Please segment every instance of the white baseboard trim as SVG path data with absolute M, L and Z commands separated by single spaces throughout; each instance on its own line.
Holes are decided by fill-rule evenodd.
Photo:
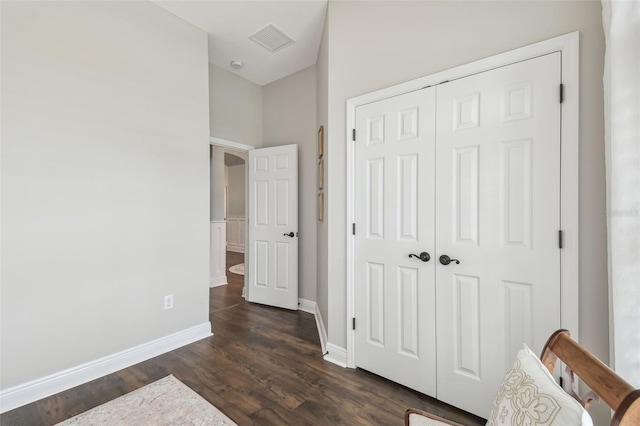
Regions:
M 228 251 L 239 253 L 244 253 L 245 251 L 244 246 L 234 245 L 232 245 L 228 244 L 226 248 L 227 252 Z
M 90 381 L 181 347 L 212 335 L 211 323 L 207 321 L 201 324 L 102 358 L 32 381 L 0 391 L 0 414 Z
M 331 343 L 326 343 L 327 354 L 322 357 L 327 361 L 328 361 L 345 368 L 347 367 L 347 354 L 346 349 L 338 346 Z
M 316 306 L 316 302 L 304 299 L 299 298 L 298 301 L 298 310 L 309 313 L 314 314 L 315 314 Z
M 318 307 L 316 302 L 304 299 L 298 299 L 298 310 L 309 313 L 314 315 L 318 331 L 320 341 L 321 345 L 321 349 L 323 356 L 327 351 L 326 347 L 327 343 L 327 334 L 322 319 L 321 314 Z
M 227 276 L 225 275 L 223 276 L 212 278 L 210 278 L 210 288 L 211 288 L 228 284 Z
M 319 336 L 321 344 L 321 349 L 323 355 L 327 353 L 327 334 L 321 314 L 321 313 L 316 303 L 315 313 L 314 313 Z

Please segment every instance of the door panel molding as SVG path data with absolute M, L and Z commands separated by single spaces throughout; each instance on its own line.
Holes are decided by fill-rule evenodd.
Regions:
M 445 81 L 449 81 L 556 52 L 561 53 L 561 81 L 567 90 L 561 108 L 561 196 L 560 225 L 565 237 L 560 257 L 561 267 L 561 327 L 572 330 L 573 335 L 579 336 L 578 308 L 579 280 L 578 190 L 579 182 L 578 178 L 579 64 L 579 33 L 574 32 L 424 77 L 347 100 L 346 134 L 347 146 L 347 224 L 349 228 L 345 230 L 347 250 L 347 295 L 346 318 L 355 317 L 355 237 L 351 231 L 351 224 L 355 222 L 355 146 L 359 143 L 367 144 L 381 143 L 379 127 L 383 125 L 380 121 L 367 123 L 367 135 L 360 136 L 356 142 L 351 142 L 351 134 L 356 122 L 356 107 L 403 94 Z M 527 85 L 506 87 L 503 96 L 504 109 L 503 120 L 522 120 L 527 113 Z M 474 124 L 474 102 L 472 96 L 467 99 L 460 99 L 458 131 Z M 355 332 L 348 323 L 347 328 L 347 350 L 346 363 L 348 367 L 355 368 Z M 514 233 L 507 236 L 526 244 L 526 218 L 518 218 L 513 229 L 505 230 Z M 514 293 L 509 295 L 514 303 L 527 295 Z M 409 115 L 407 115 L 407 132 L 411 130 Z M 361 224 L 358 229 L 368 229 L 368 224 Z M 511 154 L 526 156 L 526 152 L 519 153 L 515 151 Z M 526 198 L 513 202 L 526 203 Z M 526 175 L 518 178 L 526 180 Z

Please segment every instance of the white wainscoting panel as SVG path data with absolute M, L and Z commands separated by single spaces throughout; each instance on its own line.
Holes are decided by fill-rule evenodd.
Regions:
M 227 235 L 227 250 L 234 252 L 244 253 L 245 249 L 245 217 L 229 217 L 227 223 L 228 232 Z
M 211 246 L 210 255 L 210 287 L 214 287 L 228 284 L 226 272 L 226 221 L 211 221 L 210 225 L 210 242 Z

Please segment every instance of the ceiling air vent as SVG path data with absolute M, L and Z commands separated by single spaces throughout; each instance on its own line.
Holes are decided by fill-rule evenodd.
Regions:
M 268 25 L 251 36 L 249 38 L 273 53 L 295 42 L 295 41 L 288 36 L 272 24 Z

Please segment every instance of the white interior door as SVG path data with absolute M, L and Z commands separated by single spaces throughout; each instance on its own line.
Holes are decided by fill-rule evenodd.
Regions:
M 248 301 L 290 309 L 298 309 L 298 180 L 297 145 L 285 145 L 275 147 L 251 150 L 248 157 L 248 246 L 246 250 L 247 270 L 247 286 L 246 297 Z
M 356 365 L 407 386 L 433 396 L 436 390 L 434 260 L 434 112 L 435 88 L 429 88 L 358 107 L 356 111 L 357 139 L 356 143 L 355 188 L 356 221 L 355 252 L 356 313 L 355 350 Z M 408 255 L 418 255 L 427 252 L 432 257 L 428 262 Z
M 560 112 L 559 89 L 561 81 L 560 53 L 554 53 L 437 86 L 436 183 L 436 232 L 437 355 L 437 398 L 486 418 L 490 411 L 493 397 L 523 342 L 539 351 L 551 333 L 560 327 L 560 252 L 558 241 L 560 214 Z M 447 255 L 460 261 L 443 265 L 438 258 Z

